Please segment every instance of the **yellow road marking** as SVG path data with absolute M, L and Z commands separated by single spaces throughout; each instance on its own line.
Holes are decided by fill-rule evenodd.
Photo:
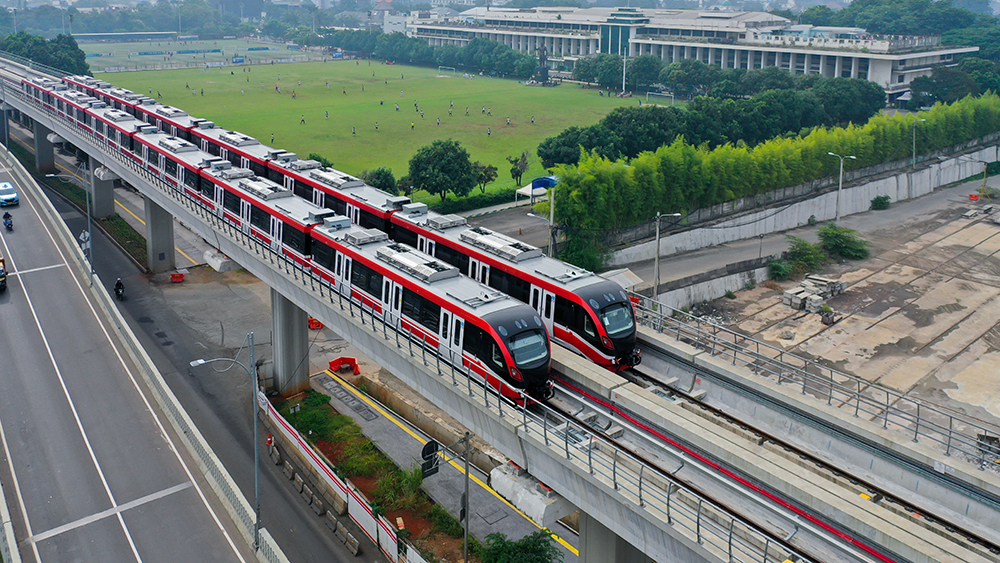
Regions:
M 332 371 L 326 370 L 327 374 L 340 383 L 343 387 L 377 411 L 420 443 L 425 445 L 427 441 L 393 416 L 345 381 Z M 529 517 L 498 494 L 474 475 L 469 474 L 469 478 L 541 530 L 543 528 Z M 558 535 L 550 531 L 550 536 L 573 554 L 579 557 L 579 550 Z M 464 474 L 464 467 L 455 461 L 450 459 L 449 464 Z M 443 456 L 443 452 L 438 454 Z

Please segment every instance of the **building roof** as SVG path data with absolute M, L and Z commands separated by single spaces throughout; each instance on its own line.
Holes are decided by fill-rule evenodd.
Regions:
M 696 28 L 751 28 L 768 27 L 783 28 L 790 22 L 785 18 L 762 12 L 715 10 L 648 9 L 638 8 L 610 8 L 540 7 L 527 10 L 477 7 L 462 12 L 462 16 L 478 20 L 513 20 L 547 22 L 557 19 L 562 23 L 575 23 L 595 25 L 607 23 L 634 23 L 649 27 L 658 27 L 662 26 Z

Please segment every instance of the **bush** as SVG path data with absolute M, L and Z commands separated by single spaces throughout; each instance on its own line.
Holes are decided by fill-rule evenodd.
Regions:
M 869 257 L 868 241 L 861 239 L 854 230 L 834 225 L 828 225 L 819 230 L 822 248 L 831 256 L 838 256 L 849 259 L 863 259 Z
M 460 538 L 465 534 L 461 524 L 443 508 L 439 505 L 435 504 L 428 510 L 428 516 L 433 524 L 435 529 L 453 538 Z
M 789 278 L 792 273 L 792 264 L 786 260 L 781 259 L 772 261 L 768 264 L 769 274 L 769 278 L 776 280 L 784 280 Z
M 585 237 L 573 237 L 571 236 L 563 245 L 559 253 L 559 259 L 590 271 L 599 271 L 603 266 L 607 258 L 608 252 L 605 248 L 595 241 L 589 240 Z
M 444 214 L 460 213 L 460 212 L 512 202 L 514 199 L 516 188 L 511 188 L 507 189 L 500 189 L 489 193 L 481 194 L 463 198 L 453 198 L 429 207 L 438 212 Z
M 788 260 L 795 266 L 806 271 L 813 271 L 818 269 L 823 265 L 826 260 L 826 256 L 821 246 L 817 244 L 814 245 L 803 239 L 789 235 L 787 236 L 790 246 L 788 252 Z
M 733 291 L 726 291 L 725 296 L 726 298 L 731 299 L 736 299 L 737 296 L 736 295 Z
M 808 225 L 815 225 L 817 222 L 815 215 L 811 215 L 808 219 L 807 221 Z
M 884 210 L 889 208 L 891 200 L 890 196 L 882 195 L 883 196 L 878 196 L 872 199 L 870 207 L 871 210 Z

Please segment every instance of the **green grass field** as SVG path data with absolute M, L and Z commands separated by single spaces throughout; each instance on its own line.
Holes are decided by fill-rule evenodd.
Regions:
M 272 133 L 275 146 L 304 156 L 314 152 L 332 160 L 337 168 L 356 175 L 378 166 L 390 167 L 397 177 L 407 174 L 409 160 L 417 149 L 437 139 L 453 138 L 469 151 L 472 160 L 496 166 L 500 174 L 492 189 L 513 185 L 505 157 L 529 151 L 532 164 L 521 183 L 546 173 L 534 152 L 542 140 L 574 125 L 592 125 L 620 104 L 639 104 L 637 99 L 626 100 L 599 96 L 597 91 L 569 83 L 553 88 L 529 87 L 512 80 L 483 78 L 465 79 L 461 74 L 440 78 L 436 69 L 351 61 L 256 65 L 246 74 L 241 67 L 101 74 L 102 79 L 138 92 L 162 93 L 161 101 L 257 138 L 269 146 Z M 424 117 L 413 109 L 416 100 Z M 484 106 L 492 112 L 491 117 L 481 111 Z M 450 102 L 455 104 L 449 116 Z
M 88 55 L 98 54 L 102 56 L 88 56 L 87 61 L 94 73 L 103 72 L 110 67 L 116 68 L 127 67 L 130 71 L 145 68 L 162 68 L 164 64 L 177 68 L 208 63 L 217 63 L 230 61 L 233 55 L 242 55 L 255 60 L 286 59 L 293 59 L 298 62 L 319 59 L 320 55 L 286 49 L 284 45 L 243 39 L 208 40 L 202 41 L 166 42 L 83 43 L 78 46 Z M 175 54 L 172 58 L 162 55 L 138 55 L 142 52 L 176 52 L 180 50 L 213 50 L 220 49 L 222 53 Z M 249 48 L 267 48 L 267 51 L 245 51 Z

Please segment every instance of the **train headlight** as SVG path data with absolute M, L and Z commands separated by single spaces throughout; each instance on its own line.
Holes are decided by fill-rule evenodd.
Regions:
M 510 375 L 513 380 L 518 381 L 523 381 L 523 378 L 519 370 L 515 367 L 511 366 L 509 372 L 510 370 Z
M 602 336 L 601 339 L 603 344 L 606 349 L 612 350 L 614 349 L 614 345 L 610 338 L 606 336 Z

